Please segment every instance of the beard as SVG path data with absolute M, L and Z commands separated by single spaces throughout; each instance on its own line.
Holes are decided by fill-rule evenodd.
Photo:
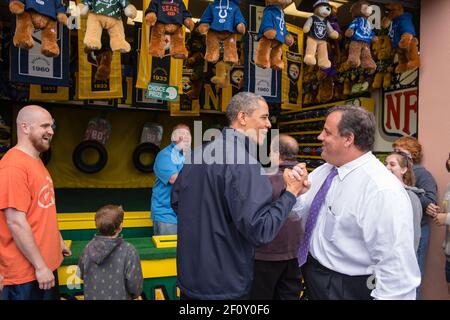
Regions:
M 50 147 L 51 138 L 50 137 L 47 144 L 45 141 L 44 139 L 43 141 L 43 136 L 30 136 L 30 141 L 35 149 L 40 153 L 47 151 Z

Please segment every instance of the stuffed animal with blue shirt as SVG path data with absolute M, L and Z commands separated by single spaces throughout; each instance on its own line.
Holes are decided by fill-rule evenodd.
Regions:
M 12 0 L 9 4 L 9 8 L 10 12 L 16 15 L 16 27 L 13 40 L 14 46 L 25 49 L 30 49 L 35 45 L 32 36 L 34 29 L 41 29 L 41 53 L 48 57 L 57 57 L 61 53 L 57 43 L 57 21 L 67 25 L 66 8 L 62 5 L 61 0 Z
M 420 64 L 420 60 L 418 46 L 418 41 L 412 19 L 412 15 L 408 12 L 404 12 L 404 9 L 402 5 L 398 3 L 390 3 L 385 6 L 387 12 L 386 16 L 382 19 L 382 26 L 389 30 L 389 37 L 391 38 L 392 46 L 398 58 L 398 64 L 394 71 L 397 73 L 402 73 L 406 71 L 417 69 Z
M 284 63 L 282 59 L 282 49 L 283 43 L 290 47 L 294 42 L 293 36 L 288 33 L 286 28 L 283 9 L 292 3 L 292 0 L 266 0 L 266 7 L 264 10 L 260 26 L 258 37 L 258 46 L 256 51 L 255 64 L 262 68 L 271 68 L 275 70 L 282 70 L 284 67 Z
M 205 60 L 211 63 L 217 63 L 220 57 L 220 42 L 223 42 L 223 61 L 229 64 L 234 64 L 238 62 L 237 41 L 237 34 L 244 34 L 246 29 L 246 22 L 240 10 L 240 0 L 214 0 L 214 2 L 207 7 L 200 19 L 200 24 L 198 29 L 201 34 L 206 34 L 206 47 Z
M 368 18 L 372 13 L 372 9 L 367 1 L 361 0 L 351 6 L 351 14 L 354 19 L 346 30 L 345 35 L 347 37 L 351 40 L 349 48 L 349 53 L 347 63 L 350 67 L 355 68 L 360 67 L 373 71 L 375 70 L 377 66 L 371 55 L 371 43 L 378 41 L 378 38 L 376 37 Z

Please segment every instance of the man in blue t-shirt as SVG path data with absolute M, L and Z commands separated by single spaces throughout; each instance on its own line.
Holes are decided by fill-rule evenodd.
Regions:
M 171 144 L 159 152 L 155 160 L 154 169 L 156 180 L 152 190 L 151 209 L 151 216 L 153 221 L 154 235 L 160 235 L 177 234 L 177 219 L 176 214 L 171 207 L 171 200 L 170 198 L 172 187 L 176 180 L 179 172 L 180 172 L 185 162 L 184 153 L 190 150 L 191 142 L 191 135 L 189 127 L 184 124 L 178 124 L 173 129 L 171 137 Z

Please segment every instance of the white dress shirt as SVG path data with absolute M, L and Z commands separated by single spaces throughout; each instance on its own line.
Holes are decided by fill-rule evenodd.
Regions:
M 352 276 L 375 274 L 377 284 L 370 294 L 376 299 L 415 299 L 416 289 L 420 284 L 421 278 L 414 247 L 414 239 L 412 206 L 405 190 L 399 181 L 370 151 L 358 158 L 338 168 L 338 175 L 334 178 L 318 217 L 311 239 L 310 254 L 324 266 L 339 273 Z M 293 211 L 300 216 L 305 226 L 312 201 L 333 166 L 327 163 L 313 171 L 309 176 L 312 185 L 309 191 L 299 197 Z

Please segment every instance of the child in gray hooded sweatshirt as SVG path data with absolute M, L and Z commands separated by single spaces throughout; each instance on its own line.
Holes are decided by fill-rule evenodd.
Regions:
M 124 212 L 121 206 L 111 205 L 107 205 L 96 211 L 95 221 L 98 232 L 85 248 L 79 260 L 79 276 L 84 280 L 84 296 L 85 300 L 124 300 L 135 299 L 141 294 L 143 287 L 143 278 L 139 255 L 134 246 L 127 242 L 119 235 L 122 229 Z

